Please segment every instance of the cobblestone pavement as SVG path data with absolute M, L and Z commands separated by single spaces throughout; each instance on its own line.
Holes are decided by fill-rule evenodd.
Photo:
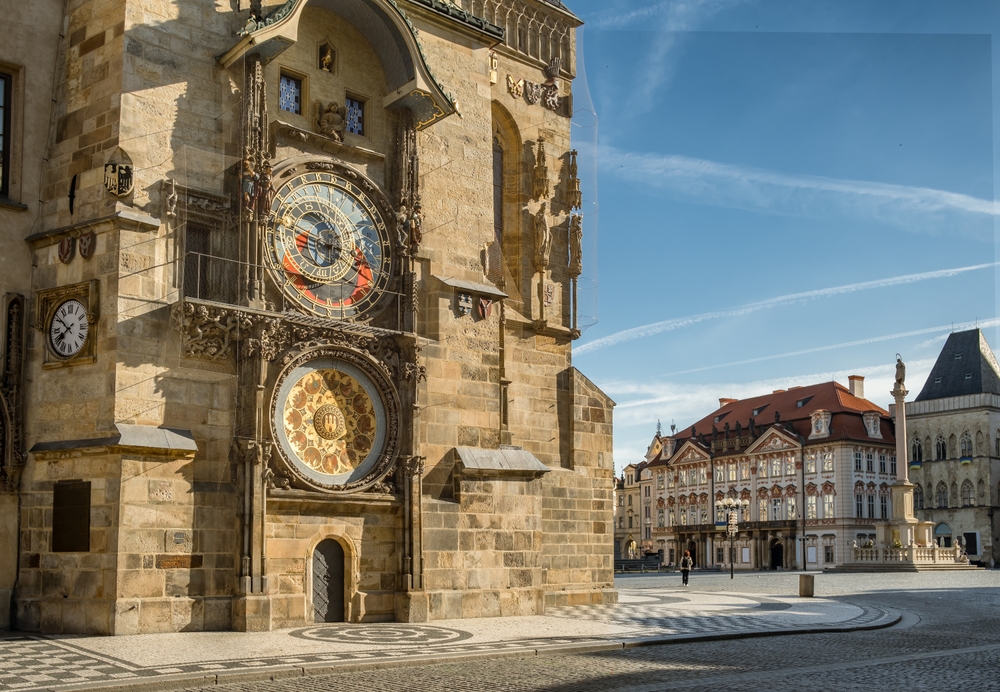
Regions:
M 322 690 L 399 692 L 406 691 L 604 692 L 611 690 L 638 692 L 684 689 L 760 690 L 938 690 L 953 687 L 1000 691 L 1000 571 L 982 571 L 973 573 L 865 574 L 817 574 L 817 595 L 857 604 L 898 609 L 904 613 L 903 621 L 892 628 L 868 631 L 685 643 L 607 651 L 486 660 L 299 678 L 293 680 L 218 686 L 219 692 L 318 692 Z M 793 574 L 741 575 L 731 582 L 727 575 L 694 575 L 691 588 L 718 593 L 773 595 L 793 593 L 797 577 Z M 617 587 L 668 597 L 682 594 L 676 575 L 620 576 Z
M 771 689 L 934 689 L 953 684 L 1000 691 L 1000 571 L 990 572 L 887 575 L 817 575 L 817 599 L 797 599 L 797 574 L 726 575 L 694 573 L 690 589 L 681 588 L 678 575 L 630 575 L 619 578 L 620 606 L 552 609 L 543 617 L 452 621 L 422 625 L 325 625 L 265 634 L 197 633 L 110 638 L 52 638 L 20 636 L 0 637 L 0 690 L 68 689 L 80 686 L 101 687 L 112 682 L 168 682 L 172 676 L 204 676 L 187 684 L 192 691 L 239 672 L 272 674 L 279 680 L 215 685 L 226 692 L 324 690 L 633 690 L 695 689 L 718 685 L 730 690 Z M 633 647 L 638 639 L 749 633 L 775 634 L 794 629 L 853 628 L 887 621 L 888 608 L 904 612 L 903 622 L 889 629 Z M 592 651 L 560 652 L 560 648 L 590 646 Z M 412 666 L 442 657 L 452 662 Z M 335 672 L 352 665 L 355 672 Z

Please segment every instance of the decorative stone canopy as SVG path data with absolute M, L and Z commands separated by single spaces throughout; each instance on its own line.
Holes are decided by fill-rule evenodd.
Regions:
M 307 6 L 321 8 L 343 17 L 359 31 L 375 52 L 384 71 L 389 89 L 383 107 L 388 108 L 409 108 L 413 113 L 417 129 L 421 129 L 457 111 L 452 99 L 438 84 L 426 63 L 414 29 L 405 15 L 392 0 L 289 0 L 286 4 L 254 26 L 250 26 L 239 42 L 217 59 L 224 69 L 243 57 L 258 56 L 267 63 L 296 43 L 301 15 Z

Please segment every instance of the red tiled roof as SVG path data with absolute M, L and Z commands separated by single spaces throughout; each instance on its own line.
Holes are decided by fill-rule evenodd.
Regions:
M 783 427 L 791 426 L 800 436 L 807 439 L 811 431 L 811 414 L 818 410 L 829 411 L 832 415 L 830 427 L 831 435 L 822 440 L 851 439 L 871 441 L 864 426 L 862 414 L 866 412 L 878 412 L 882 418 L 881 424 L 882 442 L 894 443 L 893 427 L 887 411 L 868 400 L 852 395 L 848 388 L 836 382 L 830 382 L 795 388 L 728 403 L 695 423 L 693 427 L 699 435 L 710 436 L 713 425 L 721 434 L 727 422 L 733 432 L 738 421 L 744 429 L 748 427 L 750 419 L 754 417 L 757 428 L 764 428 L 774 423 L 775 412 L 780 413 L 780 422 Z M 680 444 L 691 436 L 692 426 L 678 432 L 675 439 Z

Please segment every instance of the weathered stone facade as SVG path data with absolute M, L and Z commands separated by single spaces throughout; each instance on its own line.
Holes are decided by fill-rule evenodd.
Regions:
M 996 544 L 1000 537 L 1000 519 L 994 510 L 1000 503 L 1000 369 L 982 332 L 977 329 L 950 335 L 920 394 L 906 405 L 910 481 L 914 484 L 915 514 L 920 520 L 934 522 L 934 539 L 943 548 L 961 543 L 971 561 L 991 567 L 997 562 Z
M 69 0 L 65 36 L 47 36 L 56 65 L 53 113 L 37 111 L 49 128 L 37 222 L 4 228 L 2 261 L 20 251 L 22 268 L 2 275 L 21 286 L 34 327 L 27 335 L 24 435 L 15 452 L 27 453 L 18 484 L 0 498 L 0 512 L 22 506 L 13 533 L 0 535 L 0 562 L 18 567 L 0 575 L 0 602 L 13 591 L 17 628 L 49 632 L 127 633 L 222 629 L 263 630 L 325 619 L 413 621 L 542 612 L 547 605 L 613 601 L 611 401 L 571 365 L 579 242 L 573 231 L 579 186 L 570 149 L 575 17 L 558 2 L 511 2 L 507 11 L 544 17 L 520 43 L 490 22 L 502 4 L 491 4 L 485 19 L 436 0 L 295 0 L 258 3 L 193 0 Z M 80 351 L 64 357 L 51 347 L 53 310 L 70 299 L 84 306 L 90 330 Z M 295 403 L 315 385 L 328 403 Z M 328 297 L 351 276 L 348 299 Z M 540 39 L 539 25 L 560 28 Z M 31 167 L 44 156 L 36 141 Z

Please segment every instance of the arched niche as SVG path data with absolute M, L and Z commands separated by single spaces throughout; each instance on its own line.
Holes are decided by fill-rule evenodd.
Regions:
M 257 25 L 248 25 L 246 34 L 230 49 L 219 58 L 220 65 L 225 69 L 241 58 L 257 56 L 266 64 L 297 41 L 301 16 L 306 7 L 325 9 L 344 18 L 362 34 L 375 52 L 384 71 L 389 89 L 383 106 L 387 108 L 410 108 L 418 130 L 456 112 L 454 103 L 435 80 L 422 54 L 413 29 L 406 17 L 394 4 L 384 0 L 290 0 Z

